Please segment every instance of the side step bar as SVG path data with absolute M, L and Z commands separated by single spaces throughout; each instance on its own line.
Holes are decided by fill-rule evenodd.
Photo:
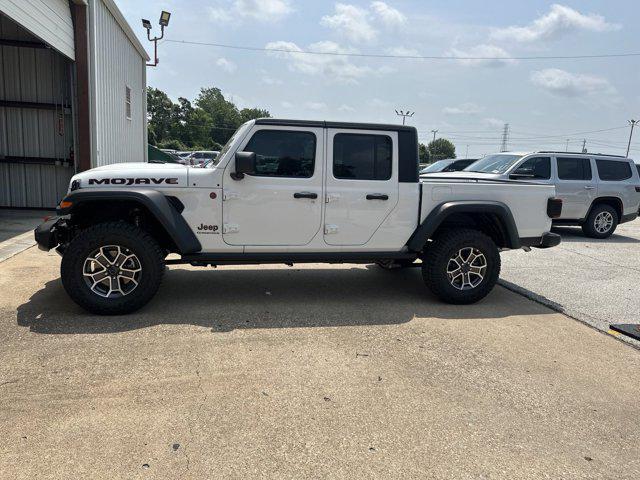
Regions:
M 260 264 L 285 264 L 290 265 L 296 263 L 360 263 L 367 264 L 387 260 L 414 260 L 418 258 L 415 253 L 407 252 L 356 252 L 352 253 L 344 252 L 288 252 L 284 253 L 205 253 L 184 255 L 179 259 L 171 259 L 166 261 L 167 265 L 190 264 L 194 266 L 202 266 Z

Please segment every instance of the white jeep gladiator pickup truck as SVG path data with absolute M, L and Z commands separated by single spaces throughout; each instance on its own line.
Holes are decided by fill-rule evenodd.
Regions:
M 35 237 L 42 250 L 54 248 L 62 255 L 61 274 L 63 286 L 72 299 L 87 310 L 100 314 L 125 314 L 144 306 L 157 292 L 167 264 L 190 264 L 196 266 L 246 264 L 319 262 L 332 263 L 376 263 L 385 268 L 421 266 L 425 284 L 443 301 L 462 305 L 480 300 L 492 290 L 500 273 L 500 250 L 559 245 L 560 237 L 549 232 L 553 218 L 560 216 L 563 202 L 555 197 L 555 186 L 507 180 L 490 180 L 459 178 L 418 177 L 418 132 L 409 126 L 267 119 L 259 119 L 242 124 L 220 153 L 218 160 L 198 169 L 178 164 L 116 164 L 93 169 L 73 176 L 67 196 L 59 204 L 56 216 L 37 227 Z

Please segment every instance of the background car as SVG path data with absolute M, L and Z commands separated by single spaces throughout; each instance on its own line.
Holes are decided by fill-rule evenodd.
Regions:
M 213 161 L 218 157 L 219 151 L 196 151 L 191 153 L 186 159 L 190 165 L 197 166 L 201 166 L 208 162 Z
M 440 172 L 448 172 L 461 171 L 468 167 L 472 164 L 478 160 L 476 159 L 444 159 L 435 162 L 422 169 L 419 174 L 437 173 Z

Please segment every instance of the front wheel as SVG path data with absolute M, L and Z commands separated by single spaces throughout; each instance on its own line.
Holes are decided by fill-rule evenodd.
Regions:
M 427 250 L 423 261 L 422 270 L 423 279 L 427 287 L 442 301 L 453 304 L 469 304 L 477 302 L 489 294 L 494 287 L 499 277 L 501 262 L 498 248 L 490 237 L 479 231 L 468 229 L 447 230 L 436 237 Z
M 131 313 L 148 303 L 158 290 L 165 268 L 163 252 L 155 240 L 144 231 L 124 222 L 110 222 L 96 225 L 80 232 L 70 243 L 64 254 L 61 265 L 61 279 L 67 294 L 79 305 L 90 312 L 103 315 L 115 315 Z

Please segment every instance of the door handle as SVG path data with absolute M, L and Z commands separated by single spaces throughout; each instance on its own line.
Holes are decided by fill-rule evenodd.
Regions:
M 295 199 L 307 198 L 308 199 L 315 199 L 319 198 L 317 193 L 307 192 L 297 192 L 293 195 Z
M 593 190 L 597 187 L 591 186 L 585 186 L 584 188 L 587 190 Z
M 383 200 L 385 201 L 389 199 L 388 195 L 384 194 L 367 194 L 366 197 L 367 200 Z

